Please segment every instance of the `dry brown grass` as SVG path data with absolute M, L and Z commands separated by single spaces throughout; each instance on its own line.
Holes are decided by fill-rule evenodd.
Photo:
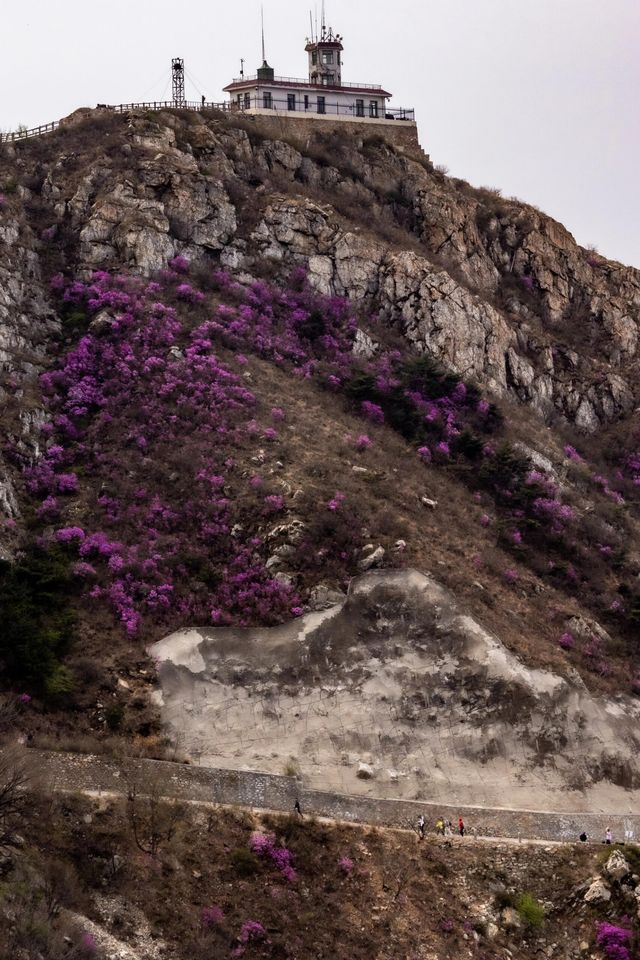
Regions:
M 285 465 L 273 474 L 321 504 L 336 491 L 345 493 L 347 505 L 352 503 L 367 520 L 370 541 L 384 546 L 392 560 L 395 541 L 405 539 L 408 548 L 396 562 L 427 572 L 451 589 L 469 611 L 530 665 L 565 672 L 568 660 L 556 644 L 564 619 L 580 611 L 579 604 L 525 571 L 515 588 L 504 583 L 503 571 L 514 564 L 513 556 L 499 547 L 494 534 L 481 528 L 479 519 L 485 508 L 472 502 L 469 488 L 448 471 L 425 468 L 408 444 L 389 428 L 366 424 L 339 400 L 332 402 L 315 385 L 276 376 L 271 366 L 252 357 L 249 368 L 252 375 L 252 386 L 267 406 L 277 404 L 286 409 L 286 419 L 280 430 L 282 441 L 272 456 Z M 374 445 L 361 455 L 352 442 L 345 442 L 345 436 L 356 437 L 366 431 Z M 421 504 L 423 495 L 439 503 L 434 511 Z M 367 468 L 367 474 L 352 471 L 354 466 Z M 295 513 L 294 502 L 288 506 Z
M 469 944 L 475 942 L 478 955 L 491 960 L 509 948 L 516 957 L 570 935 L 571 940 L 591 938 L 594 920 L 565 905 L 572 889 L 594 870 L 590 850 L 451 844 L 430 839 L 420 843 L 413 832 L 403 832 L 227 809 L 186 810 L 171 839 L 152 858 L 136 849 L 125 802 L 68 797 L 40 801 L 36 812 L 22 824 L 30 847 L 15 861 L 14 872 L 4 884 L 0 911 L 30 899 L 31 889 L 41 889 L 57 863 L 64 863 L 67 882 L 51 889 L 61 903 L 102 923 L 99 905 L 103 899 L 122 906 L 107 926 L 118 939 L 136 944 L 136 930 L 146 923 L 155 942 L 167 944 L 172 956 L 192 960 L 229 956 L 247 919 L 261 922 L 267 930 L 269 946 L 251 946 L 246 956 L 329 958 L 355 960 L 446 957 L 456 960 L 469 957 Z M 540 933 L 500 933 L 495 941 L 485 938 L 483 922 L 492 894 L 502 889 L 516 896 L 526 891 L 557 907 Z M 297 880 L 288 884 L 273 865 L 249 854 L 251 831 L 270 832 L 293 853 Z M 0 923 L 0 953 L 9 957 L 14 927 Z M 220 906 L 224 917 L 207 928 L 202 925 L 203 909 Z M 348 877 L 339 867 L 341 857 L 351 858 L 354 866 Z M 56 939 L 61 921 L 53 916 L 46 934 Z M 47 960 L 58 955 L 42 951 Z M 38 866 L 27 872 L 27 861 Z

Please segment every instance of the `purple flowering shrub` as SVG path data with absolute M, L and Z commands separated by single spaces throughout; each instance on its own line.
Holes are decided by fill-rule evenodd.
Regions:
M 98 949 L 98 945 L 96 939 L 91 933 L 85 932 L 82 936 L 80 942 L 80 955 L 86 957 L 92 957 L 96 955 Z
M 225 918 L 224 912 L 220 906 L 213 905 L 203 908 L 201 917 L 201 921 L 203 928 L 207 929 L 221 924 Z
M 249 920 L 242 924 L 241 932 L 238 937 L 238 946 L 233 949 L 231 953 L 231 957 L 241 957 L 245 954 L 248 945 L 254 943 L 263 943 L 267 944 L 270 942 L 267 937 L 267 932 L 264 926 L 258 921 L 253 920 Z
M 270 861 L 278 870 L 285 880 L 292 883 L 296 881 L 297 875 L 293 865 L 293 854 L 285 847 L 279 846 L 272 835 L 258 833 L 254 833 L 251 837 L 249 846 L 251 851 L 257 856 Z
M 604 921 L 597 924 L 596 943 L 602 950 L 606 960 L 631 960 L 632 955 L 631 948 L 632 931 L 628 928 L 616 925 Z
M 294 376 L 308 379 L 316 375 L 332 376 L 336 386 L 340 386 L 353 367 L 352 349 L 358 326 L 347 301 L 337 297 L 321 297 L 307 285 L 304 271 L 294 271 L 286 290 L 257 280 L 247 288 L 234 281 L 230 274 L 219 271 L 213 278 L 226 302 L 218 306 L 212 319 L 205 327 L 209 335 L 234 350 L 249 350 L 290 371 Z
M 48 443 L 46 455 L 25 473 L 29 489 L 41 499 L 40 518 L 54 520 L 58 508 L 57 494 L 76 497 L 74 513 L 86 517 L 85 527 L 61 525 L 49 535 L 78 556 L 74 571 L 83 580 L 98 574 L 88 596 L 107 602 L 130 635 L 136 634 L 143 617 L 174 616 L 184 620 L 224 623 L 276 622 L 288 618 L 298 601 L 292 589 L 269 576 L 261 556 L 262 540 L 250 532 L 238 535 L 237 526 L 245 528 L 245 514 L 261 501 L 264 515 L 284 509 L 283 499 L 265 489 L 260 496 L 244 488 L 233 453 L 246 451 L 250 424 L 256 417 L 258 402 L 241 378 L 219 359 L 203 325 L 188 330 L 174 309 L 159 301 L 156 287 L 100 273 L 88 285 L 76 282 L 65 289 L 64 301 L 82 305 L 90 314 L 109 307 L 116 315 L 107 333 L 86 333 L 66 355 L 61 366 L 41 377 L 50 419 L 44 430 Z
M 343 875 L 347 877 L 351 875 L 353 871 L 355 866 L 354 861 L 350 858 L 346 856 L 342 856 L 338 861 L 338 865 L 339 869 Z
M 575 644 L 575 639 L 570 632 L 566 631 L 560 637 L 558 642 L 561 647 L 566 650 L 570 650 L 574 648 Z
M 286 416 L 280 406 L 263 409 L 241 375 L 251 354 L 271 362 L 287 376 L 309 380 L 339 397 L 375 431 L 394 430 L 412 445 L 425 469 L 446 469 L 483 492 L 485 507 L 479 522 L 495 533 L 503 548 L 566 591 L 582 590 L 594 573 L 604 581 L 619 557 L 602 540 L 589 535 L 557 483 L 502 440 L 501 413 L 479 391 L 425 356 L 409 358 L 397 349 L 382 347 L 371 361 L 353 355 L 358 325 L 346 300 L 319 295 L 307 285 L 304 272 L 296 270 L 284 288 L 260 280 L 243 286 L 225 271 L 213 275 L 213 295 L 198 290 L 184 258 L 177 258 L 151 283 L 97 272 L 90 282 L 53 280 L 65 309 L 84 317 L 84 332 L 59 366 L 41 378 L 50 420 L 44 427 L 47 455 L 25 474 L 30 491 L 39 498 L 38 517 L 48 536 L 72 553 L 75 573 L 92 599 L 107 602 L 130 635 L 147 619 L 241 624 L 279 622 L 301 611 L 300 599 L 265 569 L 264 524 L 287 511 L 286 499 L 260 475 L 248 476 L 242 465 L 258 452 L 258 464 L 281 444 L 278 428 Z M 343 581 L 355 573 L 364 522 L 335 495 L 329 500 L 296 504 L 308 520 L 306 534 L 293 559 L 305 589 L 325 575 Z M 605 477 L 592 477 L 594 493 L 620 508 L 622 497 Z M 595 589 L 609 616 L 630 616 L 617 598 Z M 102 310 L 113 318 L 107 328 L 87 329 L 87 320 Z M 371 448 L 372 438 L 363 431 L 350 442 L 363 452 Z M 565 447 L 568 463 L 587 469 L 576 449 Z

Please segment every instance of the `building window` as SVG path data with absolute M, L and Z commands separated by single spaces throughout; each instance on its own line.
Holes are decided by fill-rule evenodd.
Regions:
M 321 81 L 322 85 L 330 86 L 334 85 L 335 79 L 335 73 L 329 73 L 321 75 Z
M 356 99 L 356 117 L 365 117 L 365 105 L 363 99 Z
M 332 50 L 326 50 L 322 52 L 322 60 L 323 64 L 328 65 L 332 65 L 334 61 L 333 52 Z
M 244 105 L 245 109 L 246 109 L 250 108 L 251 104 L 251 96 L 249 92 L 244 93 Z
M 326 114 L 326 105 L 324 96 L 318 96 L 317 101 L 317 114 Z
M 271 92 L 263 92 L 263 109 L 272 109 L 273 104 Z
M 242 102 L 242 94 L 240 93 L 238 93 L 237 98 L 237 102 L 239 107 L 241 106 Z
M 317 51 L 313 51 L 312 54 L 312 65 L 316 66 L 318 62 L 318 58 Z
M 308 110 L 309 106 L 309 95 L 304 95 L 304 109 L 307 110 Z
M 296 111 L 296 94 L 287 94 L 287 105 L 289 111 Z
M 378 118 L 378 101 L 372 100 L 369 105 L 369 116 L 372 118 Z

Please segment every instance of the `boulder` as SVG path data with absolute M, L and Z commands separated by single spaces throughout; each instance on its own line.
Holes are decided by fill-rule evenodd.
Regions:
M 341 591 L 326 584 L 322 583 L 316 586 L 310 593 L 309 598 L 309 606 L 314 611 L 326 609 L 332 606 L 343 603 L 346 599 L 346 595 Z
M 567 629 L 575 637 L 584 640 L 588 640 L 595 638 L 606 644 L 611 643 L 611 637 L 607 631 L 595 620 L 590 618 L 579 616 L 573 616 L 567 622 Z
M 95 334 L 101 334 L 109 331 L 115 322 L 115 318 L 109 310 L 103 309 L 98 312 L 91 321 L 89 325 L 89 330 Z
M 359 561 L 359 567 L 362 571 L 366 571 L 381 565 L 385 556 L 385 549 L 379 545 L 374 551 Z
M 375 341 L 364 331 L 359 328 L 356 331 L 355 339 L 352 350 L 354 356 L 366 359 L 372 359 L 376 354 L 379 348 L 379 344 Z
M 590 886 L 584 896 L 585 903 L 607 903 L 611 898 L 611 892 L 602 879 L 597 878 Z
M 501 923 L 505 930 L 519 930 L 522 926 L 522 921 L 516 909 L 512 907 L 505 907 L 501 912 Z
M 356 776 L 360 779 L 365 780 L 369 780 L 375 778 L 375 772 L 372 766 L 368 764 L 363 762 L 359 762 L 357 771 Z
M 610 856 L 604 868 L 604 872 L 613 879 L 619 881 L 630 873 L 630 868 L 628 863 L 620 851 L 615 850 Z

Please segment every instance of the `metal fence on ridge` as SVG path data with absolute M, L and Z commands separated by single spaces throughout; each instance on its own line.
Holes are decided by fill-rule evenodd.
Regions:
M 121 114 L 136 110 L 154 111 L 171 110 L 182 110 L 202 112 L 212 111 L 227 113 L 251 113 L 256 110 L 272 112 L 280 116 L 312 117 L 325 116 L 341 116 L 374 122 L 382 120 L 415 121 L 415 113 L 413 109 L 387 108 L 375 114 L 371 112 L 369 106 L 361 112 L 356 104 L 350 105 L 326 98 L 319 104 L 317 102 L 305 104 L 304 100 L 285 98 L 267 98 L 263 95 L 243 97 L 241 102 L 217 102 L 185 101 L 179 104 L 172 101 L 146 101 L 135 103 L 112 105 L 98 105 L 99 108 Z M 0 132 L 0 143 L 12 143 L 43 136 L 58 129 L 65 122 L 55 121 L 32 128 L 21 128 L 14 132 Z

